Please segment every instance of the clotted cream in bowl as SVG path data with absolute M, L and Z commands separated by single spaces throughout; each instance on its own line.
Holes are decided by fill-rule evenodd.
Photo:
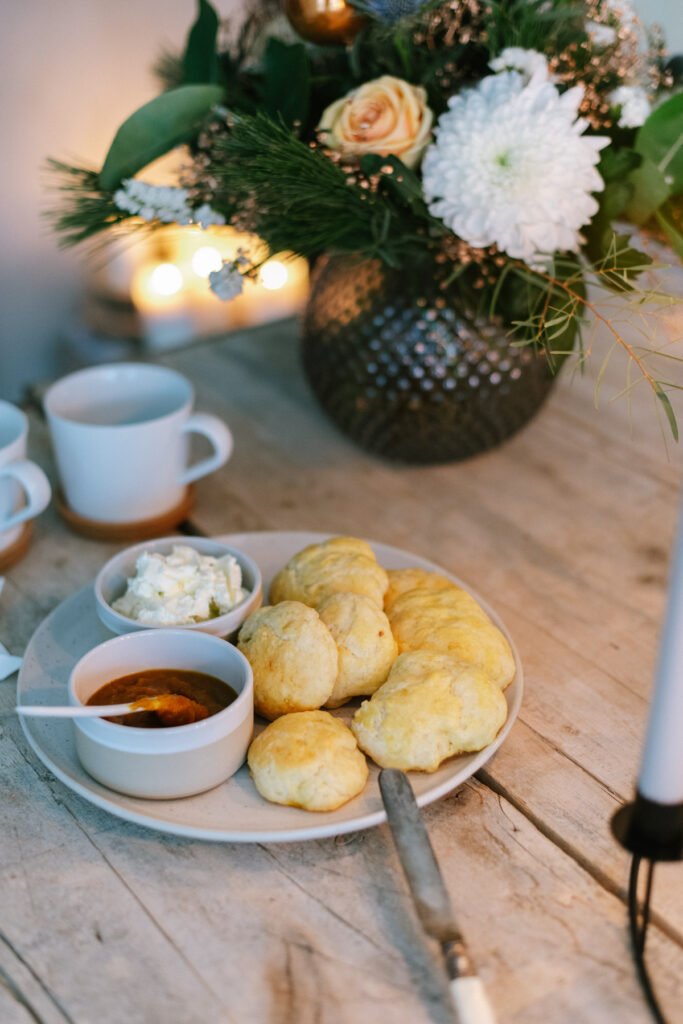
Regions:
M 107 562 L 96 578 L 94 588 L 98 616 L 105 626 L 116 634 L 156 628 L 176 628 L 201 631 L 225 638 L 237 631 L 246 617 L 261 604 L 262 581 L 259 567 L 245 554 L 217 540 L 193 537 L 169 537 L 142 543 L 126 549 Z

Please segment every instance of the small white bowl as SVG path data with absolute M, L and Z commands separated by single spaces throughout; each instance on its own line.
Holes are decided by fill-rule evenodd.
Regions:
M 253 679 L 250 664 L 237 648 L 221 639 L 204 633 L 170 629 L 130 633 L 102 643 L 81 658 L 72 671 L 69 683 L 69 704 L 84 704 L 104 684 L 135 672 L 161 668 L 190 670 L 209 674 L 230 685 L 238 696 L 231 704 L 213 716 L 185 726 L 151 729 L 125 726 L 97 718 L 73 720 L 77 753 L 84 768 L 95 779 L 110 788 L 132 796 L 150 799 L 174 799 L 194 795 L 215 787 L 233 775 L 244 762 L 253 731 Z
M 140 543 L 117 554 L 104 565 L 95 579 L 94 590 L 98 617 L 108 630 L 118 635 L 136 631 L 170 628 L 208 633 L 220 637 L 227 637 L 236 632 L 250 613 L 260 606 L 262 595 L 262 576 L 259 568 L 249 556 L 219 541 L 209 538 L 174 536 Z M 125 593 L 128 578 L 134 576 L 137 559 L 146 552 L 170 554 L 175 545 L 191 547 L 203 555 L 218 557 L 228 554 L 234 556 L 242 571 L 242 586 L 248 593 L 243 601 L 225 614 L 201 622 L 168 626 L 157 626 L 141 623 L 114 610 L 111 604 Z

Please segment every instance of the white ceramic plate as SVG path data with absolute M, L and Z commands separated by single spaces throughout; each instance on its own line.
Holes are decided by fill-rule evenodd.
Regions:
M 70 721 L 22 718 L 23 729 L 36 755 L 64 784 L 90 802 L 126 820 L 171 834 L 215 841 L 268 843 L 317 839 L 368 828 L 385 821 L 377 779 L 377 769 L 371 764 L 370 780 L 363 793 L 333 813 L 314 813 L 267 803 L 258 795 L 245 766 L 226 783 L 203 795 L 172 801 L 150 801 L 123 796 L 99 784 L 84 771 L 76 755 Z M 67 681 L 74 663 L 92 647 L 111 636 L 97 618 L 92 586 L 88 586 L 63 602 L 39 626 L 28 645 L 18 681 L 18 702 L 25 704 L 67 704 Z M 472 592 L 509 640 L 516 662 L 516 677 L 506 692 L 509 711 L 507 722 L 494 742 L 481 752 L 451 759 L 433 774 L 411 773 L 411 780 L 419 805 L 426 805 L 458 787 L 487 762 L 506 737 L 519 711 L 523 688 L 522 667 L 512 639 L 497 614 Z M 250 555 L 262 569 L 265 595 L 275 572 L 296 552 L 307 545 L 325 539 L 329 535 L 299 532 L 257 532 L 228 535 L 220 539 Z M 387 568 L 419 567 L 440 572 L 465 586 L 442 567 L 400 549 L 372 543 L 379 562 Z M 348 719 L 358 704 L 354 702 L 336 713 Z

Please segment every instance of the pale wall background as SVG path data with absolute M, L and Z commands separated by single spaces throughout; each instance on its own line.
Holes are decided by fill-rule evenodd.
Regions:
M 126 115 L 158 91 L 149 67 L 162 45 L 177 48 L 194 16 L 195 0 L 37 0 L 1 0 L 2 30 L 0 41 L 0 137 L 3 147 L 0 175 L 0 220 L 3 243 L 0 247 L 0 397 L 18 400 L 26 383 L 60 372 L 57 341 L 78 297 L 84 257 L 83 252 L 61 252 L 39 216 L 46 203 L 45 177 L 41 169 L 46 154 L 99 163 L 116 128 Z M 683 0 L 638 0 L 637 7 L 647 20 L 657 20 L 666 28 L 672 52 L 683 52 Z M 216 0 L 223 16 L 240 9 L 241 0 Z

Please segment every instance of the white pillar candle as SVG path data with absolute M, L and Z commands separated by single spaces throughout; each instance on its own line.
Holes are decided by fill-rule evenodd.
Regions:
M 683 513 L 682 509 L 679 525 L 669 584 L 669 597 L 664 628 L 661 641 L 659 661 L 644 748 L 637 792 L 651 801 L 668 805 L 683 804 Z

